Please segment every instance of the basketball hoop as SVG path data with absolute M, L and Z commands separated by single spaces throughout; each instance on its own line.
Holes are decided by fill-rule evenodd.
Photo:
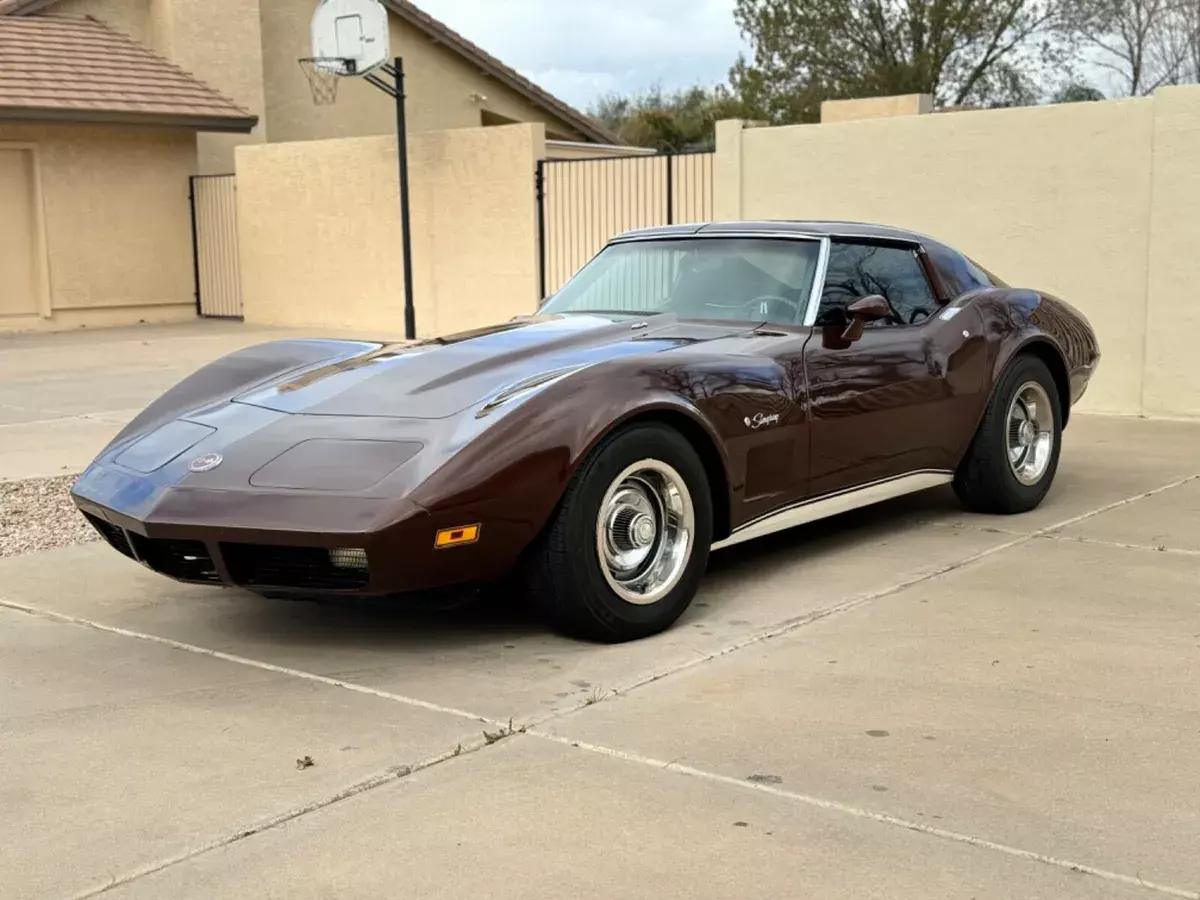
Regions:
M 369 77 L 372 71 L 386 64 L 390 56 L 388 11 L 379 0 L 319 0 L 311 21 L 311 56 L 298 61 L 309 83 L 314 105 L 331 105 L 337 102 L 338 80 L 343 77 Z
M 313 104 L 319 106 L 336 104 L 339 78 L 356 75 L 357 64 L 354 59 L 339 57 L 311 57 L 299 59 L 298 62 L 310 86 Z

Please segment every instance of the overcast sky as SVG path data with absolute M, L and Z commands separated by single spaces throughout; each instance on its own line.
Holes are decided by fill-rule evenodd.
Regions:
M 417 5 L 555 95 L 584 110 L 599 96 L 608 92 L 635 93 L 661 84 L 665 89 L 722 83 L 743 45 L 732 16 L 734 0 L 415 0 Z

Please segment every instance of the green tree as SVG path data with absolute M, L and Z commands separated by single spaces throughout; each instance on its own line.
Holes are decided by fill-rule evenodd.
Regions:
M 1050 99 L 1050 103 L 1067 103 L 1097 101 L 1106 99 L 1105 94 L 1091 85 L 1075 82 L 1063 86 Z
M 730 73 L 731 83 L 747 114 L 778 123 L 818 121 L 821 100 L 915 93 L 932 94 L 939 105 L 1009 106 L 1033 102 L 1041 95 L 1048 67 L 1069 61 L 1073 45 L 1069 14 L 1083 0 L 736 0 L 735 20 L 754 51 L 751 60 L 741 56 Z
M 741 104 L 727 89 L 695 87 L 665 93 L 659 86 L 639 95 L 628 97 L 611 94 L 601 98 L 591 107 L 590 114 L 628 143 L 636 146 L 653 147 L 661 151 L 673 152 L 713 148 L 715 121 L 740 116 Z

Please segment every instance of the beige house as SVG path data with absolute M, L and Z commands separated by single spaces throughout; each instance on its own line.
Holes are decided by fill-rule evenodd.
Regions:
M 6 331 L 177 320 L 194 314 L 191 232 L 189 223 L 188 180 L 197 163 L 196 132 L 248 133 L 256 124 L 256 117 L 226 97 L 130 39 L 89 18 L 37 17 L 0 17 L 0 331 Z
M 198 139 L 200 173 L 233 172 L 233 145 L 248 142 L 279 142 L 395 133 L 395 113 L 392 99 L 358 78 L 342 81 L 336 106 L 313 107 L 309 86 L 297 60 L 310 54 L 309 24 L 318 0 L 0 0 L 0 15 L 37 16 L 46 13 L 94 17 L 141 43 L 227 96 L 259 118 L 257 126 L 246 136 L 204 134 Z M 593 120 L 543 90 L 407 0 L 381 0 L 389 11 L 392 53 L 403 57 L 406 74 L 407 112 L 409 133 L 517 123 L 543 123 L 550 141 L 620 144 L 620 140 Z
M 342 80 L 336 106 L 315 106 L 298 58 L 309 55 L 309 24 L 317 0 L 0 0 L 0 332 L 182 320 L 196 314 L 196 281 L 189 190 L 190 175 L 233 172 L 236 145 L 395 134 L 395 101 L 359 78 Z M 389 12 L 392 53 L 404 58 L 409 135 L 452 129 L 527 123 L 544 129 L 546 156 L 607 155 L 624 151 L 616 137 L 405 0 L 383 0 Z M 229 276 L 236 282 L 236 252 Z

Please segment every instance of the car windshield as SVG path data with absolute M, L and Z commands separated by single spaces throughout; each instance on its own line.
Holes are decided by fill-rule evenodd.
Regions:
M 819 241 L 752 238 L 694 238 L 635 241 L 611 245 L 599 254 L 540 308 L 542 313 L 620 312 L 633 315 L 671 312 L 689 318 L 745 320 L 785 325 L 802 325 L 811 293 L 820 249 Z

